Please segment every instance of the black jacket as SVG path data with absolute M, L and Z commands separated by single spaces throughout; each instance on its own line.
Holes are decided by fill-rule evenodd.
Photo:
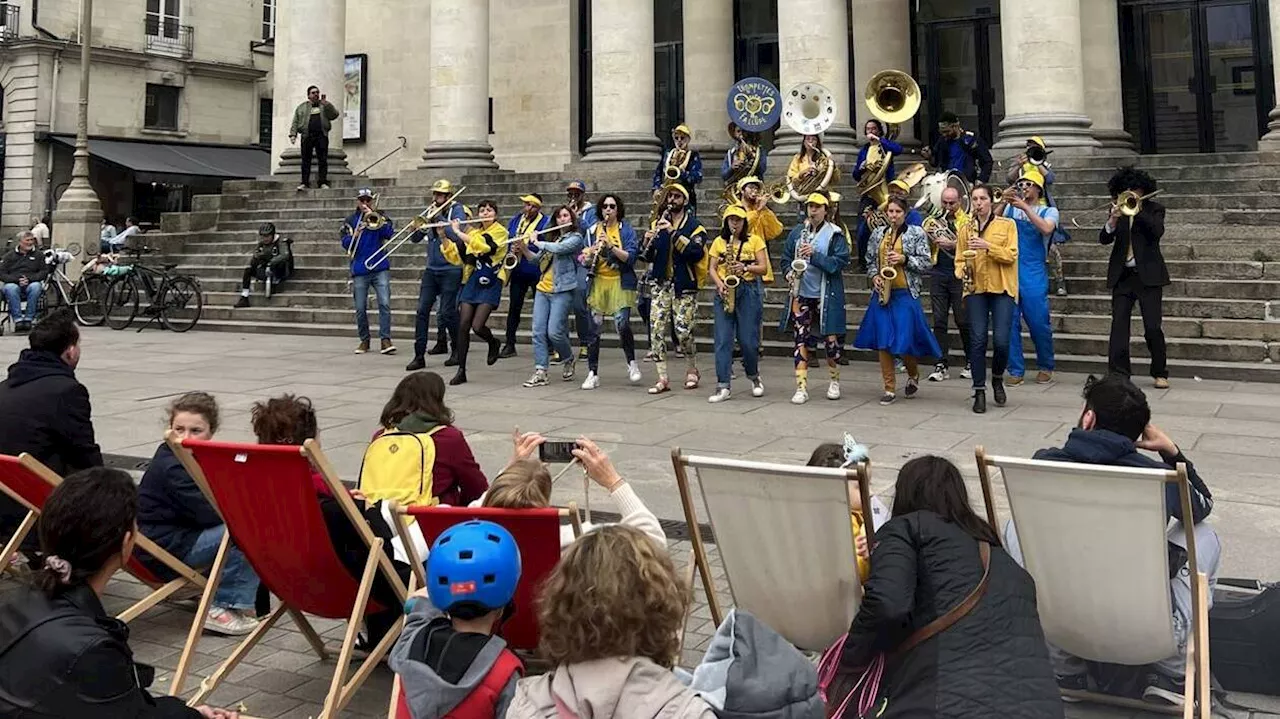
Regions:
M 9 367 L 7 380 L 0 382 L 0 453 L 11 455 L 27 452 L 60 475 L 103 464 L 102 454 L 94 439 L 89 392 L 75 377 L 74 370 L 58 356 L 46 351 L 27 349 L 22 351 L 17 362 Z
M 97 595 L 86 585 L 77 586 L 54 600 L 34 589 L 16 591 L 0 610 L 0 719 L 32 719 L 84 717 L 109 717 L 113 719 L 199 719 L 199 713 L 185 705 L 181 699 L 167 696 L 152 698 L 145 689 L 155 674 L 150 667 L 134 664 L 129 646 L 127 625 L 107 615 Z
M 1160 241 L 1164 232 L 1165 208 L 1154 200 L 1147 200 L 1142 203 L 1141 211 L 1131 219 L 1123 216 L 1117 219 L 1115 233 L 1108 233 L 1104 226 L 1099 235 L 1099 242 L 1104 245 L 1113 244 L 1107 272 L 1107 288 L 1114 289 L 1122 276 L 1129 248 L 1132 243 L 1136 269 L 1143 285 L 1150 287 L 1170 285 L 1170 277 L 1160 247 Z
M 142 478 L 139 488 L 138 523 L 142 534 L 181 560 L 188 554 L 202 530 L 221 525 L 223 521 L 168 446 L 161 443 Z M 162 578 L 171 579 L 176 577 L 168 568 L 144 553 L 140 553 L 143 563 Z
M 946 630 L 887 663 L 880 687 L 880 697 L 889 700 L 881 719 L 939 717 L 954 719 L 989 719 L 993 717 L 1017 717 L 1021 719 L 1061 719 L 1064 714 L 1037 611 L 1034 581 L 1002 548 L 992 547 L 987 591 L 971 611 Z M 878 531 L 863 599 L 846 641 L 841 663 L 850 670 L 868 665 L 876 654 L 890 653 L 910 635 L 957 606 L 980 582 L 982 569 L 977 541 L 958 527 L 927 510 L 893 518 Z
M 50 267 L 45 260 L 43 252 L 36 248 L 25 254 L 15 247 L 0 260 L 0 283 L 17 283 L 21 277 L 25 277 L 32 282 L 43 282 L 50 273 Z

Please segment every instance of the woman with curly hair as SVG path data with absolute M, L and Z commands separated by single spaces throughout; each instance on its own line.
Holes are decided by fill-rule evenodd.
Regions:
M 574 717 L 610 717 L 614 719 L 711 719 L 715 716 L 710 707 L 677 679 L 670 669 L 678 658 L 680 632 L 690 600 L 690 591 L 666 551 L 640 531 L 623 525 L 611 525 L 589 532 L 572 545 L 544 583 L 537 602 L 542 656 L 555 666 L 554 671 L 521 681 L 507 713 L 508 719 L 538 719 L 549 716 Z

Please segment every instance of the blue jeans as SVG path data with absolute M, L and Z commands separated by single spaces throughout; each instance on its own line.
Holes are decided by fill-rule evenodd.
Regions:
M 7 301 L 12 322 L 26 321 L 34 322 L 37 303 L 42 291 L 42 284 L 38 282 L 31 282 L 26 286 L 25 290 L 15 283 L 5 283 L 2 288 L 3 294 Z M 26 302 L 26 313 L 24 314 L 21 308 L 21 302 L 24 298 Z
M 220 582 L 213 601 L 215 606 L 232 609 L 253 609 L 259 583 L 259 579 L 242 552 L 231 543 L 228 548 Z M 212 565 L 225 532 L 225 524 L 203 530 L 186 556 L 181 558 L 186 564 L 203 571 L 209 569 Z
M 450 270 L 425 270 L 422 275 L 415 324 L 414 357 L 423 357 L 426 352 L 429 336 L 430 315 L 433 306 L 438 299 L 440 306 L 438 311 L 439 325 L 456 345 L 458 338 L 459 315 L 457 302 L 461 284 L 462 269 L 458 268 Z
M 717 388 L 729 388 L 732 375 L 733 348 L 735 337 L 742 352 L 742 359 L 745 373 L 749 380 L 758 377 L 762 304 L 762 297 L 759 283 L 744 283 L 736 289 L 734 314 L 725 313 L 721 296 L 714 297 L 714 347 Z
M 1004 293 L 975 293 L 966 297 L 964 302 L 968 315 L 970 345 L 968 351 L 972 374 L 973 389 L 985 389 L 987 371 L 986 358 L 988 327 L 994 332 L 994 347 L 992 355 L 991 371 L 993 377 L 1002 377 L 1006 369 L 1010 351 L 1010 338 L 1013 324 L 1011 319 L 1015 307 L 1013 298 Z
M 1011 330 L 1011 341 L 1008 371 L 1011 376 L 1021 377 L 1026 373 L 1021 338 L 1021 322 L 1025 320 L 1035 348 L 1037 368 L 1043 371 L 1053 372 L 1055 365 L 1047 281 L 1043 284 L 1032 284 L 1028 287 L 1019 287 L 1019 297 L 1013 310 L 1010 324 Z
M 358 338 L 365 343 L 371 339 L 367 313 L 368 291 L 372 285 L 376 295 L 379 319 L 379 338 L 389 340 L 391 335 L 390 288 L 390 270 L 385 270 L 380 272 L 362 275 L 357 275 L 352 277 Z
M 533 314 L 533 337 L 535 368 L 547 369 L 549 365 L 550 348 L 554 347 L 559 356 L 567 362 L 574 358 L 568 339 L 568 316 L 573 304 L 574 292 L 569 291 L 554 293 L 546 293 L 539 291 L 535 295 Z

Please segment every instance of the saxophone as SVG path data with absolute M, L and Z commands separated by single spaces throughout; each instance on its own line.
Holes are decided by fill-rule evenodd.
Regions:
M 805 221 L 802 226 L 801 234 L 796 246 L 796 255 L 790 265 L 787 275 L 790 291 L 790 299 L 794 300 L 798 295 L 802 275 L 807 271 L 809 264 L 807 260 L 798 257 L 799 248 L 811 244 L 810 237 L 811 233 L 808 221 Z M 789 307 L 793 304 L 789 301 Z
M 879 276 L 882 280 L 882 285 L 878 295 L 880 306 L 887 306 L 892 292 L 892 282 L 898 277 L 898 270 L 892 266 L 888 264 L 887 254 L 894 245 L 899 231 L 891 226 L 883 235 L 878 252 L 878 258 Z
M 978 250 L 966 249 L 961 254 L 964 263 L 962 283 L 964 295 L 973 294 L 976 288 L 976 258 L 978 254 Z M 970 236 L 977 231 L 977 222 L 974 218 L 970 218 L 961 229 Z
M 723 282 L 727 291 L 723 299 L 724 311 L 728 314 L 734 314 L 736 302 L 736 291 L 743 281 L 743 277 L 731 268 L 733 263 L 741 263 L 741 252 L 746 239 L 739 239 L 737 250 L 727 264 L 730 268 Z M 730 254 L 726 252 L 723 259 L 728 260 Z

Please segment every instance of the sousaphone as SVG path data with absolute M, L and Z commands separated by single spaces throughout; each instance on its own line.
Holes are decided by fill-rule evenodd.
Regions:
M 864 91 L 865 102 L 872 116 L 885 125 L 885 137 L 892 140 L 896 137 L 901 124 L 911 119 L 919 110 L 922 100 L 919 86 L 909 74 L 896 70 L 884 70 L 875 74 L 868 82 Z M 885 181 L 888 165 L 885 151 L 878 145 L 873 145 L 868 151 L 866 163 L 858 183 L 859 194 L 870 196 L 877 206 L 882 206 L 888 197 Z
M 834 123 L 837 109 L 834 97 L 829 89 L 818 83 L 807 82 L 794 85 L 785 94 L 782 110 L 782 121 L 795 132 L 801 135 L 821 135 Z

